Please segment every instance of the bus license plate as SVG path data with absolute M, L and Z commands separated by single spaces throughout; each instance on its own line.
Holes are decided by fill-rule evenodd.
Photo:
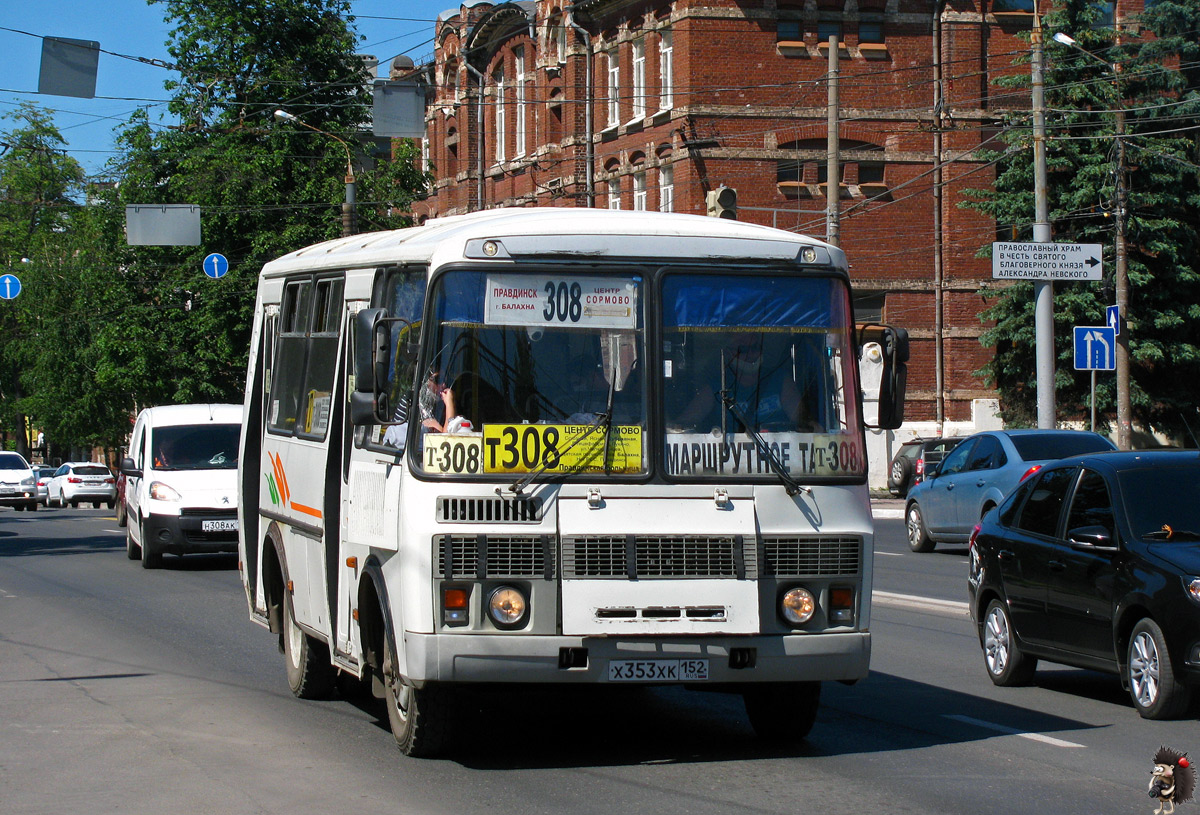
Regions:
M 202 521 L 202 531 L 207 532 L 238 531 L 238 520 L 208 520 Z
M 645 681 L 649 682 L 700 681 L 709 680 L 708 659 L 652 659 L 650 660 L 610 660 L 608 673 L 609 681 Z

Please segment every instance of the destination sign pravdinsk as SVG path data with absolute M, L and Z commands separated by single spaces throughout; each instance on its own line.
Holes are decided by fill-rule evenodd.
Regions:
M 992 247 L 992 279 L 1027 280 L 1100 280 L 1102 276 L 1102 248 L 1100 244 L 1081 244 L 1034 242 L 993 242 Z

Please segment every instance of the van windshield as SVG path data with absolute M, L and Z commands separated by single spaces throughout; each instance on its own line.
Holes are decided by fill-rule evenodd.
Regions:
M 158 470 L 181 470 L 236 469 L 241 426 L 237 424 L 203 424 L 159 427 L 154 430 L 152 447 L 154 468 Z

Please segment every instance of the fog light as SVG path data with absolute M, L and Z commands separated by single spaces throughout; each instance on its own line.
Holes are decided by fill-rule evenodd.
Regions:
M 466 589 L 458 588 L 443 588 L 443 624 L 448 625 L 467 625 L 469 621 L 469 593 Z
M 489 596 L 488 605 L 488 614 L 498 628 L 509 629 L 520 627 L 525 621 L 528 606 L 526 597 L 520 590 L 506 585 L 493 590 Z
M 816 606 L 815 600 L 811 592 L 801 587 L 796 587 L 786 592 L 783 596 L 781 602 L 781 614 L 788 623 L 795 625 L 806 623 L 813 616 Z

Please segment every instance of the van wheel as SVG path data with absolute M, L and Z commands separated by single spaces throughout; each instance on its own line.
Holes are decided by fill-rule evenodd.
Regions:
M 821 685 L 818 681 L 753 685 L 745 687 L 742 693 L 746 711 L 752 727 L 759 738 L 772 743 L 788 743 L 803 740 L 810 732 L 815 722 L 819 705 Z
M 1188 708 L 1190 701 L 1190 690 L 1176 681 L 1172 663 L 1162 630 L 1152 619 L 1144 618 L 1138 622 L 1132 631 L 1128 648 L 1126 668 L 1128 685 L 1133 703 L 1139 714 L 1145 719 L 1170 719 L 1178 717 Z
M 141 564 L 144 569 L 152 569 L 161 568 L 162 564 L 162 553 L 154 550 L 152 543 L 147 537 L 144 528 L 141 528 L 141 543 L 140 547 L 141 557 Z
M 131 529 L 127 526 L 126 531 L 126 552 L 128 560 L 139 560 L 141 555 L 141 548 L 133 539 L 132 533 Z
M 390 727 L 399 749 L 407 756 L 422 758 L 436 757 L 444 753 L 449 744 L 453 729 L 455 705 L 451 689 L 431 683 L 420 689 L 403 683 L 397 676 L 389 675 L 386 679 L 385 699 Z M 385 645 L 387 656 L 384 665 L 395 666 L 396 662 L 392 645 L 388 641 Z
M 291 592 L 285 588 L 283 599 L 283 630 L 282 634 L 288 681 L 291 690 L 296 697 L 304 699 L 323 699 L 328 697 L 334 686 L 335 670 L 331 664 L 327 646 L 304 632 L 295 621 Z

